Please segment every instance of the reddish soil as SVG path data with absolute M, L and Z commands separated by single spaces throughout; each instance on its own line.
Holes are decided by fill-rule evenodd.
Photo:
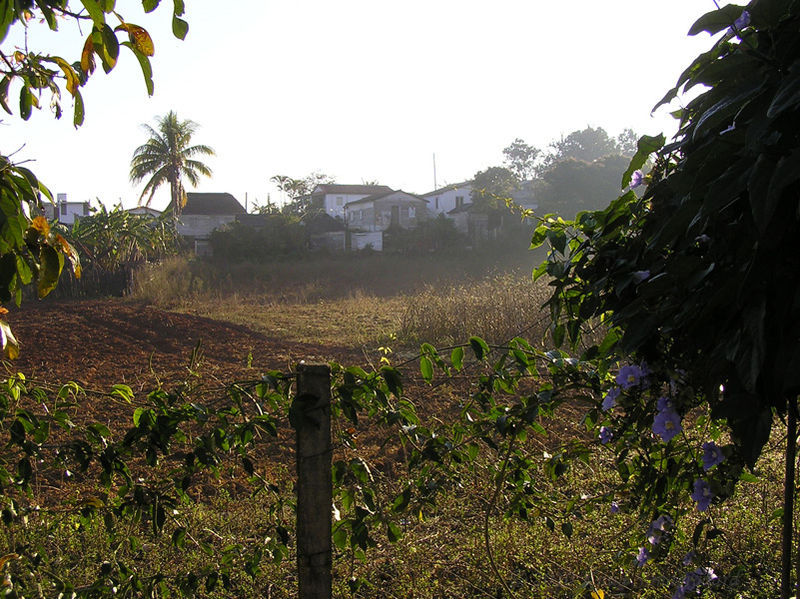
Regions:
M 159 381 L 174 382 L 186 377 L 193 350 L 199 342 L 202 352 L 201 375 L 204 380 L 221 384 L 253 378 L 265 370 L 287 370 L 298 361 L 363 361 L 363 355 L 343 347 L 317 347 L 307 344 L 276 340 L 241 326 L 200 317 L 163 311 L 150 306 L 118 300 L 93 300 L 66 302 L 28 302 L 7 316 L 13 331 L 21 343 L 21 356 L 11 364 L 11 368 L 44 383 L 58 384 L 73 380 L 88 388 L 104 392 L 114 383 L 125 383 L 137 391 L 148 390 Z

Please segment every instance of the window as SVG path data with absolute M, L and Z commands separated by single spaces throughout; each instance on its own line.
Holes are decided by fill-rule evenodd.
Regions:
M 459 208 L 463 207 L 464 200 L 464 196 L 456 196 L 455 201 L 455 208 Z
M 336 197 L 336 206 L 339 207 L 343 206 L 343 197 Z
M 67 212 L 67 205 L 66 201 L 60 203 L 60 213 L 62 216 L 66 216 Z
M 409 218 L 415 218 L 415 207 L 411 206 L 410 206 L 408 210 L 408 214 Z
M 439 197 L 436 197 L 435 200 L 435 209 L 438 210 L 439 210 Z

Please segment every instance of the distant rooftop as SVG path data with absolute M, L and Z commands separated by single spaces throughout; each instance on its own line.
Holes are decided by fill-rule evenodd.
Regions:
M 423 194 L 423 197 L 431 196 L 436 195 L 450 191 L 456 190 L 456 189 L 472 185 L 472 180 L 447 185 L 433 191 Z
M 322 193 L 323 194 L 333 194 L 337 193 L 345 195 L 352 194 L 373 194 L 393 191 L 390 187 L 383 185 L 357 185 L 335 184 L 319 184 L 314 190 L 314 194 Z
M 355 204 L 366 203 L 373 201 L 378 200 L 396 193 L 402 194 L 426 203 L 429 202 L 425 198 L 402 190 L 393 190 L 389 190 L 373 194 L 360 199 L 349 202 L 347 205 L 350 206 Z
M 189 192 L 187 195 L 187 201 L 182 211 L 182 215 L 230 215 L 245 214 L 246 212 L 244 208 L 235 198 L 231 193 L 205 193 Z

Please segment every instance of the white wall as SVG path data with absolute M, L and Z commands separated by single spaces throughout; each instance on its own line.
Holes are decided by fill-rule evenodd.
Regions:
M 351 194 L 329 193 L 324 195 L 324 209 L 327 214 L 335 218 L 344 218 L 344 207 L 347 203 L 364 198 L 365 197 L 371 194 Z
M 458 197 L 463 198 L 463 205 L 471 203 L 471 194 L 472 186 L 468 184 L 458 187 L 452 187 L 444 188 L 437 193 L 430 193 L 423 196 L 428 202 L 427 208 L 430 215 L 434 217 L 442 213 L 446 214 L 456 207 Z

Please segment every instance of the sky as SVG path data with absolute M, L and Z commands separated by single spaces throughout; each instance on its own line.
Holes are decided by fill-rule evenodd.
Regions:
M 65 98 L 65 116 L 55 121 L 46 96 L 29 121 L 0 112 L 0 152 L 26 163 L 54 193 L 66 193 L 69 200 L 136 206 L 144 184 L 133 186 L 128 177 L 132 152 L 148 138 L 142 126 L 171 110 L 199 124 L 193 142 L 213 147 L 217 155 L 202 159 L 213 169 L 212 179 L 203 178 L 195 191 L 231 193 L 243 204 L 281 203 L 281 194 L 269 180 L 275 174 L 301 178 L 316 170 L 349 184 L 373 181 L 420 195 L 440 186 L 470 179 L 477 171 L 503 163 L 502 149 L 518 137 L 538 148 L 585 126 L 602 127 L 612 136 L 630 127 L 640 134 L 674 133 L 675 124 L 665 108 L 651 115 L 651 110 L 695 56 L 710 46 L 708 35 L 686 36 L 696 18 L 715 8 L 712 0 L 573 0 L 569 3 L 535 0 L 403 0 L 293 0 L 185 1 L 189 32 L 184 42 L 173 38 L 170 27 L 172 3 L 164 0 L 155 12 L 145 15 L 138 0 L 117 0 L 117 10 L 127 22 L 144 26 L 155 40 L 154 96 L 148 97 L 138 62 L 125 48 L 112 74 L 96 73 L 82 91 L 87 114 L 82 128 L 72 127 L 70 98 Z M 34 21 L 26 34 L 30 49 L 59 53 L 70 62 L 78 60 L 87 30 L 65 22 L 56 35 Z M 25 42 L 19 25 L 2 43 L 4 53 Z M 168 204 L 169 191 L 158 191 L 151 205 L 160 209 Z

